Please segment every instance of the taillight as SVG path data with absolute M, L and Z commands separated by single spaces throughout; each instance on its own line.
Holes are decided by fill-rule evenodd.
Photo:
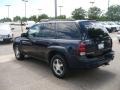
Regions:
M 82 42 L 81 42 L 79 46 L 79 53 L 81 56 L 86 54 L 86 44 Z

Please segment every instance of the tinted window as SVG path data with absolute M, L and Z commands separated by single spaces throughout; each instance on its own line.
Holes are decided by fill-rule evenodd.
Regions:
M 108 33 L 105 27 L 104 27 L 99 23 L 95 21 L 91 22 L 93 21 L 83 21 L 85 22 L 80 22 L 80 26 L 81 26 L 83 31 L 87 31 L 87 33 L 90 38 L 95 38 L 93 39 L 100 37 L 98 38 L 103 38 L 109 35 L 108 34 Z
M 29 29 L 28 34 L 30 38 L 37 37 L 39 37 L 40 33 L 39 34 L 40 30 L 40 25 L 35 25 L 33 26 Z
M 77 27 L 76 23 L 72 22 L 61 22 L 57 23 L 57 32 L 58 38 L 72 39 L 79 39 L 80 37 L 80 30 L 78 26 Z
M 46 23 L 42 24 L 40 28 L 41 30 L 40 34 L 41 33 L 40 37 L 41 35 L 41 37 L 50 38 L 55 38 L 56 34 L 55 25 L 54 23 Z

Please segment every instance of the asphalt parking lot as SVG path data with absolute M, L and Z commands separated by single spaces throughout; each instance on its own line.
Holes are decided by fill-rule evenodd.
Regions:
M 120 90 L 120 44 L 117 40 L 116 35 L 116 33 L 112 33 L 114 34 L 110 34 L 113 40 L 113 49 L 115 52 L 115 57 L 113 61 L 107 66 L 103 66 L 97 69 L 91 70 L 82 70 L 71 73 L 67 78 L 63 79 L 58 79 L 55 77 L 53 75 L 48 65 L 45 63 L 38 60 L 32 59 L 27 59 L 23 61 L 17 61 L 14 56 L 14 54 L 12 48 L 12 43 L 6 43 L 0 44 L 0 90 Z M 14 30 L 15 36 L 19 36 L 21 32 L 21 30 L 19 29 Z

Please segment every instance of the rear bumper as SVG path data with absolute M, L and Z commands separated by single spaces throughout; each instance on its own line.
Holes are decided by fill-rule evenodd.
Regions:
M 108 63 L 112 60 L 114 59 L 114 52 L 112 51 L 108 53 L 103 55 L 103 56 L 98 57 L 94 58 L 88 58 L 84 56 L 78 57 L 79 58 L 72 57 L 74 58 L 69 59 L 69 67 L 72 69 L 79 68 L 77 69 L 82 68 L 93 68 L 98 67 L 104 65 Z

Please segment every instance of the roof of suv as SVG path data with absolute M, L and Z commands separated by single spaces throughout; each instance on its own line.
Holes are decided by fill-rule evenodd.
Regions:
M 96 21 L 94 20 L 50 20 L 46 21 L 39 22 L 41 23 L 50 23 L 63 22 L 77 22 L 78 24 L 78 22 L 91 21 Z

